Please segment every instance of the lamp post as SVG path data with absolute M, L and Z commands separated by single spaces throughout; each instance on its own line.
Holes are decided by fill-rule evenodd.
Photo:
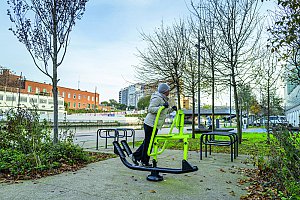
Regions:
M 200 109 L 201 104 L 199 103 L 201 103 L 200 98 L 201 98 L 201 94 L 200 89 L 201 89 L 200 84 L 201 77 L 200 72 L 201 72 L 200 67 L 200 57 L 201 59 L 200 50 L 203 49 L 204 49 L 204 47 L 200 47 L 200 42 L 203 42 L 203 40 L 200 40 L 200 32 L 198 28 L 198 42 L 195 46 L 197 47 L 198 53 L 198 129 L 200 129 L 200 125 L 201 121 L 200 119 L 200 115 L 201 107 Z
M 201 104 L 200 99 L 201 95 L 200 88 L 200 79 L 201 81 L 200 76 L 200 33 L 198 29 L 198 46 L 197 44 L 198 52 L 198 129 L 200 129 L 200 122 L 201 124 L 200 115 L 200 109 L 201 111 L 200 107 L 201 106 L 200 102 Z

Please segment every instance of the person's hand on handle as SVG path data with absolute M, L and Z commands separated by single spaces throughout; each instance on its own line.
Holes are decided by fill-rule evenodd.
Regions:
M 162 105 L 166 108 L 170 107 L 169 106 L 168 102 L 166 102 Z

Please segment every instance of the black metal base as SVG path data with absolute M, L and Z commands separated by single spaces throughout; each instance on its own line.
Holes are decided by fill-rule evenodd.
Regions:
M 193 172 L 198 170 L 198 166 L 193 166 L 185 160 L 182 160 L 182 167 L 181 169 L 175 168 L 163 168 L 157 167 L 157 162 L 154 158 L 152 162 L 152 167 L 142 166 L 136 166 L 131 163 L 127 161 L 125 153 L 125 151 L 128 156 L 132 153 L 126 141 L 121 141 L 121 143 L 124 148 L 121 148 L 120 143 L 119 145 L 118 141 L 114 141 L 113 143 L 114 147 L 122 162 L 125 166 L 131 169 L 136 170 L 145 171 L 149 171 L 152 173 L 147 176 L 147 180 L 149 181 L 153 181 L 157 182 L 163 180 L 163 176 L 159 175 L 160 172 L 164 173 L 179 174 Z
M 151 171 L 151 174 L 147 176 L 147 180 L 150 181 L 159 182 L 157 181 L 162 181 L 163 180 L 163 176 L 159 175 L 159 172 L 157 171 Z

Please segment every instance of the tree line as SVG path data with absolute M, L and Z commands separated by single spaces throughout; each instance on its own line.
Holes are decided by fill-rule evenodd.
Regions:
M 258 113 L 267 110 L 268 115 L 273 112 L 282 112 L 282 109 L 272 109 L 271 104 L 278 106 L 281 102 L 277 92 L 280 79 L 285 72 L 284 67 L 280 62 L 287 53 L 282 56 L 274 51 L 279 49 L 276 42 L 269 42 L 274 40 L 274 34 L 280 34 L 266 22 L 272 20 L 271 13 L 264 13 L 260 10 L 264 3 L 256 0 L 213 0 L 201 1 L 191 0 L 186 6 L 190 13 L 189 17 L 176 19 L 172 25 L 165 25 L 162 20 L 160 27 L 154 29 L 153 33 L 140 33 L 147 46 L 144 50 L 138 50 L 138 55 L 140 59 L 140 65 L 136 66 L 137 77 L 147 83 L 153 82 L 158 80 L 162 82 L 167 80 L 177 94 L 177 106 L 181 108 L 179 99 L 183 96 L 193 98 L 193 114 L 196 106 L 195 102 L 200 100 L 199 93 L 211 95 L 212 113 L 214 113 L 215 97 L 216 93 L 227 91 L 231 97 L 236 114 L 237 127 L 241 140 L 241 111 L 251 109 Z M 283 37 L 281 44 L 287 39 Z M 212 121 L 216 117 L 212 114 Z M 259 108 L 259 104 L 265 104 Z

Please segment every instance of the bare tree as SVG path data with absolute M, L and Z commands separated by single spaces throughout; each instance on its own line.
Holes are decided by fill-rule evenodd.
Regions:
M 184 71 L 186 60 L 186 52 L 189 47 L 188 34 L 185 23 L 182 19 L 178 22 L 176 22 L 171 26 L 166 26 L 162 23 L 159 29 L 157 27 L 152 35 L 141 33 L 143 40 L 147 43 L 147 47 L 145 51 L 138 50 L 141 61 L 141 65 L 136 67 L 137 77 L 141 80 L 147 82 L 166 81 L 170 83 L 173 88 L 176 88 L 178 104 L 178 108 L 181 108 L 180 102 L 180 98 L 182 90 L 182 76 Z
M 261 18 L 258 12 L 259 8 L 257 0 L 210 0 L 214 8 L 216 21 L 217 21 L 217 26 L 220 33 L 219 38 L 220 36 L 223 51 L 219 55 L 224 68 L 222 72 L 225 77 L 231 77 L 231 85 L 233 89 L 237 122 L 237 126 L 240 143 L 242 138 L 242 133 L 240 117 L 239 101 L 237 88 L 239 80 L 243 82 L 253 75 L 252 69 L 258 57 L 256 51 L 258 46 L 262 28 L 260 26 Z
M 274 92 L 277 88 L 278 84 L 278 82 L 282 74 L 283 69 L 280 65 L 278 61 L 278 58 L 276 54 L 271 53 L 271 51 L 267 51 L 263 54 L 265 59 L 261 59 L 260 62 L 259 76 L 257 78 L 257 84 L 262 88 L 262 92 L 266 93 L 267 102 L 267 127 L 266 125 L 267 131 L 267 139 L 269 143 L 270 141 L 270 124 L 271 104 L 271 96 L 274 96 Z
M 215 128 L 215 117 L 214 113 L 215 101 L 215 95 L 216 83 L 218 72 L 219 60 L 218 55 L 221 47 L 219 34 L 220 34 L 217 28 L 216 13 L 212 4 L 208 2 L 199 1 L 197 4 L 191 1 L 191 12 L 195 18 L 192 21 L 191 25 L 194 32 L 194 37 L 199 38 L 202 44 L 197 44 L 202 47 L 201 59 L 203 60 L 203 67 L 204 67 L 211 72 L 202 74 L 204 78 L 205 85 L 209 85 L 211 89 L 209 93 L 211 93 L 212 99 L 212 130 L 216 129 Z M 220 79 L 223 85 L 225 83 Z
M 241 107 L 241 113 L 243 113 L 243 111 L 246 111 L 247 125 L 248 127 L 249 123 L 249 113 L 250 107 L 254 101 L 255 99 L 253 95 L 253 92 L 251 87 L 250 84 L 247 84 L 243 85 L 239 84 L 238 87 L 238 91 L 239 97 L 241 104 L 240 109 Z
M 52 87 L 54 108 L 54 143 L 58 143 L 58 96 L 57 83 L 59 82 L 57 69 L 62 63 L 66 54 L 69 41 L 69 37 L 76 20 L 80 20 L 84 13 L 86 4 L 88 0 L 12 0 L 8 0 L 9 7 L 8 14 L 15 27 L 10 29 L 20 42 L 24 44 L 26 48 L 29 52 L 36 66 L 40 71 L 51 79 L 52 83 Z
M 187 58 L 186 67 L 184 71 L 183 77 L 184 85 L 184 93 L 186 97 L 191 97 L 192 99 L 192 136 L 194 139 L 195 135 L 195 98 L 197 91 L 197 87 L 199 83 L 197 61 L 196 62 L 197 59 L 195 53 L 192 48 L 189 48 L 187 54 Z

